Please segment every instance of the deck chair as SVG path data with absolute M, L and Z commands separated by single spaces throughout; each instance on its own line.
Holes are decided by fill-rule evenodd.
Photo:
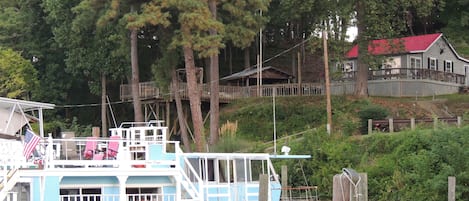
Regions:
M 96 152 L 97 146 L 97 138 L 95 137 L 89 137 L 85 138 L 87 139 L 84 152 L 83 153 L 83 157 L 86 159 L 93 159 L 94 156 Z
M 119 145 L 120 142 L 118 141 L 122 138 L 120 136 L 114 135 L 116 136 L 111 136 L 108 145 L 106 152 L 106 155 L 107 159 L 116 159 L 117 153 L 118 153 Z

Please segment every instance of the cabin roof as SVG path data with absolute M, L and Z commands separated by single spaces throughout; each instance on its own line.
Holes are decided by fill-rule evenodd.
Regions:
M 255 78 L 257 75 L 257 71 L 258 71 L 257 67 L 254 66 L 243 70 L 239 72 L 232 74 L 222 78 L 220 79 L 225 81 L 234 80 L 245 78 Z M 267 77 L 267 79 L 271 78 L 278 79 L 279 77 L 283 79 L 288 79 L 292 77 L 290 74 L 277 68 L 270 66 L 266 66 L 262 68 L 262 72 L 269 71 L 274 73 L 278 75 L 279 76 L 273 77 L 269 77 L 266 75 L 262 75 L 265 80 Z
M 430 34 L 414 36 L 404 37 L 403 38 L 385 39 L 374 40 L 368 45 L 368 51 L 373 55 L 383 55 L 397 53 L 409 53 L 424 52 L 428 50 L 428 48 L 442 36 L 442 33 L 437 33 L 433 34 Z M 358 58 L 358 46 L 356 43 L 346 54 L 346 58 Z

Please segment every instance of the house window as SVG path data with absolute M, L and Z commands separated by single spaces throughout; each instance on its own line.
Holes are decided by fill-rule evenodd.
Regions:
M 410 60 L 410 68 L 420 68 L 422 67 L 421 58 L 415 57 L 411 57 Z
M 454 72 L 454 62 L 449 60 L 445 60 L 444 63 L 444 72 L 450 72 L 450 73 Z
M 344 72 L 350 72 L 354 71 L 354 69 L 353 62 L 346 62 L 343 67 L 342 70 Z
M 437 65 L 438 65 L 437 60 L 436 58 L 429 58 L 428 61 L 428 69 L 433 70 L 438 70 Z

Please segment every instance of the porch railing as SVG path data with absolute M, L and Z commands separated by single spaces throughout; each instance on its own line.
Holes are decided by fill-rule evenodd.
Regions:
M 434 70 L 426 69 L 404 68 L 392 68 L 388 69 L 368 70 L 368 80 L 378 80 L 401 79 L 422 79 L 438 81 L 460 84 L 465 84 L 465 75 L 458 74 L 450 72 L 446 72 Z M 343 76 L 335 77 L 334 80 L 339 81 L 351 81 L 355 80 L 357 72 L 355 71 L 343 73 Z
M 448 72 L 425 69 L 399 68 L 394 68 L 390 69 L 369 70 L 368 75 L 368 80 L 373 81 L 400 80 L 426 80 L 435 81 L 452 84 L 462 85 L 466 84 L 466 76 L 464 75 Z M 266 84 L 261 86 L 259 90 L 262 96 L 291 96 L 307 96 L 324 94 L 324 83 L 302 83 L 301 86 L 297 83 L 289 83 L 285 84 Z M 219 96 L 220 102 L 229 102 L 236 99 L 254 97 L 260 96 L 257 86 L 237 86 L 219 85 Z M 143 82 L 139 84 L 140 98 L 143 100 L 148 99 L 161 99 L 168 98 L 173 99 L 172 93 L 163 94 L 156 86 L 153 82 Z M 341 73 L 332 77 L 332 84 L 356 80 L 356 71 L 351 72 Z M 128 100 L 132 99 L 131 90 L 131 86 L 127 84 L 121 85 L 120 94 L 121 100 Z M 187 83 L 180 83 L 178 91 L 182 100 L 188 100 L 189 96 L 187 88 Z M 210 86 L 206 84 L 201 84 L 201 96 L 202 100 L 210 100 Z

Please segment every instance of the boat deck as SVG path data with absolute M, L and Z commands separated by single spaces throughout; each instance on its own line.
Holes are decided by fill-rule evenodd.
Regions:
M 75 137 L 66 135 L 59 139 L 45 138 L 38 145 L 35 157 L 27 162 L 21 154 L 22 150 L 21 141 L 1 141 L 3 147 L 17 147 L 13 149 L 4 148 L 0 151 L 11 153 L 11 156 L 0 155 L 2 173 L 0 191 L 5 194 L 7 188 L 12 188 L 19 183 L 25 183 L 33 188 L 45 189 L 44 194 L 33 195 L 40 197 L 53 196 L 45 193 L 49 190 L 58 195 L 57 199 L 62 201 L 81 200 L 122 200 L 181 201 L 196 200 L 205 201 L 258 200 L 259 196 L 260 175 L 269 175 L 269 193 L 273 200 L 280 200 L 280 185 L 279 179 L 270 161 L 270 155 L 265 153 L 184 153 L 181 149 L 178 141 L 167 141 L 167 127 L 162 126 L 162 120 L 145 123 L 125 123 L 117 128 L 110 129 L 110 137 Z M 14 191 L 8 191 L 8 197 L 15 197 Z

